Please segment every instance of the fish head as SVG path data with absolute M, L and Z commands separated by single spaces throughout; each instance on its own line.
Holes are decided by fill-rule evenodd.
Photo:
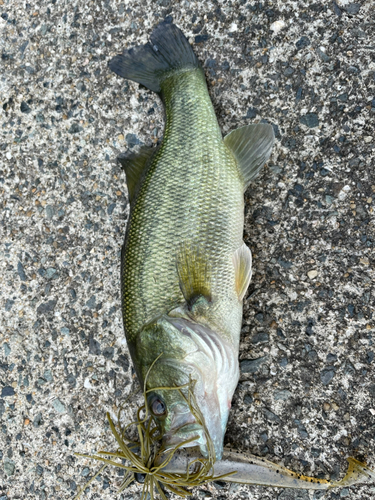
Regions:
M 146 382 L 147 405 L 156 422 L 163 437 L 163 445 L 165 449 L 171 449 L 177 446 L 188 447 L 199 447 L 203 457 L 209 457 L 208 434 L 214 448 L 216 460 L 222 457 L 224 437 L 232 396 L 238 381 L 239 373 L 237 355 L 232 346 L 208 327 L 184 318 L 164 316 L 148 324 L 142 331 L 137 341 L 135 360 L 138 360 L 138 372 L 142 380 Z

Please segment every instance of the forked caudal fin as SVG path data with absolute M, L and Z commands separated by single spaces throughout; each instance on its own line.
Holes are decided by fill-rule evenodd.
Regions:
M 151 35 L 149 42 L 142 46 L 135 47 L 128 50 L 124 50 L 123 53 L 116 56 L 109 62 L 109 68 L 118 75 L 124 78 L 140 83 L 151 90 L 157 93 L 161 90 L 160 84 L 170 72 L 186 69 L 191 69 L 200 67 L 199 63 L 188 41 L 179 28 L 167 21 L 164 21 L 155 27 Z

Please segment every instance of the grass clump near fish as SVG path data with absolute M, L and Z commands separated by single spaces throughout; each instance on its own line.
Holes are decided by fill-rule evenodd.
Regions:
M 125 437 L 130 425 L 123 427 L 119 416 L 117 429 L 108 414 L 109 424 L 119 446 L 116 452 L 101 451 L 91 458 L 127 470 L 119 491 L 124 490 L 134 480 L 143 480 L 142 499 L 157 492 L 164 499 L 163 487 L 183 497 L 189 494 L 189 488 L 220 478 L 241 483 L 321 490 L 366 482 L 375 482 L 375 474 L 360 462 L 350 458 L 348 473 L 341 482 L 330 482 L 296 474 L 283 467 L 248 454 L 240 454 L 224 448 L 223 444 L 232 397 L 239 379 L 238 360 L 243 301 L 252 275 L 251 251 L 243 240 L 244 210 L 244 192 L 270 157 L 274 142 L 273 127 L 267 124 L 253 124 L 241 127 L 222 137 L 208 92 L 204 73 L 188 41 L 174 24 L 165 20 L 153 29 L 149 43 L 125 51 L 111 60 L 109 66 L 118 76 L 138 82 L 159 95 L 165 107 L 166 120 L 163 140 L 157 148 L 142 147 L 137 153 L 129 151 L 120 155 L 119 160 L 125 171 L 130 203 L 130 213 L 121 260 L 122 312 L 127 343 L 144 397 L 135 422 L 138 439 L 132 442 Z

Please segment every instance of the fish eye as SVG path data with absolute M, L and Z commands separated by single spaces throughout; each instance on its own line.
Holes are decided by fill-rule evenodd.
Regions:
M 149 406 L 150 410 L 153 415 L 157 417 L 165 416 L 167 412 L 167 407 L 165 403 L 161 397 L 156 395 L 151 398 L 150 397 Z

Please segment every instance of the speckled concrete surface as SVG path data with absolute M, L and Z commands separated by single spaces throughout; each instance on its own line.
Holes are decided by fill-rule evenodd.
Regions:
M 345 456 L 365 457 L 375 467 L 375 382 L 374 378 L 375 292 L 375 175 L 374 171 L 375 61 L 373 2 L 245 1 L 187 1 L 41 1 L 0 0 L 1 103 L 0 178 L 1 223 L 0 228 L 0 309 L 1 313 L 0 414 L 0 499 L 69 499 L 97 469 L 97 464 L 74 456 L 74 452 L 91 453 L 103 446 L 114 447 L 105 418 L 106 410 L 113 414 L 135 384 L 122 329 L 119 289 L 119 258 L 128 212 L 125 178 L 115 160 L 117 153 L 135 145 L 156 143 L 163 130 L 162 106 L 155 94 L 110 74 L 105 64 L 121 48 L 145 41 L 154 25 L 168 15 L 185 31 L 206 69 L 210 90 L 223 133 L 246 123 L 264 120 L 273 124 L 278 139 L 270 163 L 247 192 L 245 239 L 254 254 L 254 276 L 246 301 L 240 356 L 242 375 L 233 403 L 225 442 L 309 475 L 336 478 L 345 471 Z M 242 499 L 369 499 L 375 496 L 375 486 L 365 486 L 322 494 L 216 484 L 193 491 L 193 498 Z M 108 471 L 94 482 L 83 498 L 113 499 L 121 478 L 116 470 Z M 139 498 L 138 487 L 131 487 L 120 498 Z

